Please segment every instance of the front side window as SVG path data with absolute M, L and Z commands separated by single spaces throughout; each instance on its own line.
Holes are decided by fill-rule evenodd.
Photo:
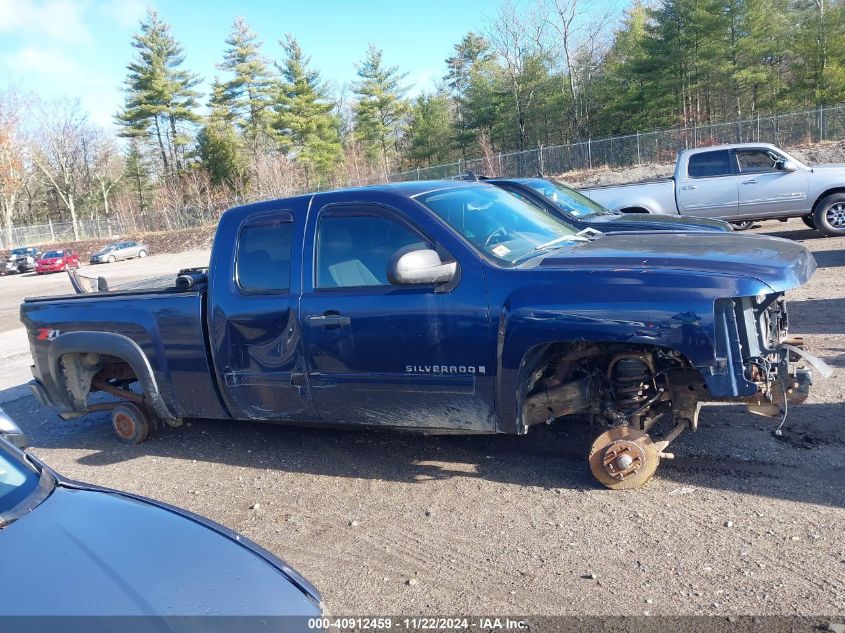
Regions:
M 241 229 L 239 237 L 236 264 L 236 275 L 238 284 L 242 290 L 248 293 L 281 293 L 289 291 L 290 283 L 291 257 L 294 226 L 292 221 L 286 218 L 261 221 L 246 225 Z
M 537 178 L 521 181 L 548 199 L 561 209 L 578 218 L 596 215 L 617 215 L 609 210 L 577 191 L 559 182 Z
M 357 212 L 351 210 L 344 212 L 339 210 L 337 214 L 329 213 L 320 218 L 317 231 L 316 256 L 316 288 L 341 288 L 391 285 L 388 279 L 388 270 L 394 257 L 401 251 L 430 248 L 428 241 L 406 224 L 397 218 L 388 217 L 383 214 L 369 214 L 363 211 Z
M 773 151 L 760 149 L 761 150 L 736 150 L 735 153 L 740 173 L 744 174 L 753 173 L 761 173 L 778 171 L 778 164 L 785 159 Z
M 691 178 L 717 177 L 722 176 L 731 175 L 730 155 L 728 150 L 719 150 L 694 154 L 689 158 L 688 173 Z
M 548 213 L 501 189 L 487 184 L 439 190 L 418 195 L 416 199 L 439 217 L 464 238 L 477 250 L 491 259 L 507 264 L 514 264 L 548 249 L 565 246 L 567 242 L 578 242 L 586 240 L 575 235 L 576 230 Z

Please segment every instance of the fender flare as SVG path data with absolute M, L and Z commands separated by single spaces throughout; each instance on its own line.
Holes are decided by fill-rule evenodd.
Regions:
M 137 343 L 128 337 L 116 333 L 79 331 L 62 334 L 51 342 L 48 352 L 48 364 L 50 373 L 59 388 L 59 394 L 65 406 L 72 410 L 75 408 L 68 395 L 65 374 L 61 365 L 61 358 L 68 354 L 82 354 L 93 353 L 116 357 L 124 361 L 131 367 L 141 386 L 145 400 L 155 414 L 169 424 L 178 423 L 178 417 L 171 412 L 163 400 L 151 367 L 149 360 Z
M 811 208 L 810 214 L 813 214 L 821 201 L 828 196 L 837 193 L 845 193 L 845 186 L 834 186 L 827 189 L 819 194 L 816 198 Z

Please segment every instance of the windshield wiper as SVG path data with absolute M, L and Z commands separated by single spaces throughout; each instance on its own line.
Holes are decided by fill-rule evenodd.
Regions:
M 597 238 L 601 237 L 605 234 L 601 231 L 592 227 L 588 227 L 577 233 L 577 236 L 583 237 L 590 241 Z
M 572 234 L 574 235 L 564 235 L 544 243 L 538 245 L 534 247 L 534 251 L 540 251 L 564 241 L 585 242 L 590 240 L 583 236 Z
M 512 264 L 517 264 L 537 256 L 542 251 L 566 241 L 578 243 L 588 242 L 591 240 L 579 234 L 580 235 L 570 235 L 562 236 L 550 241 L 534 247 L 526 253 L 514 259 Z

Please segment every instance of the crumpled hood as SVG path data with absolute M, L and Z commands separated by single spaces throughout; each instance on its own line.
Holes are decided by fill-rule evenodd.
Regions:
M 9 615 L 248 615 L 319 615 L 319 608 L 287 577 L 250 549 L 185 516 L 118 493 L 71 489 L 58 486 L 50 497 L 28 514 L 0 531 L 0 547 L 3 563 L 0 567 L 0 616 Z
M 659 214 L 639 213 L 632 213 L 623 215 L 607 216 L 598 216 L 586 219 L 592 224 L 595 220 L 596 228 L 604 232 L 644 230 L 699 231 L 714 231 L 731 232 L 731 227 L 727 222 L 709 218 L 684 217 Z
M 754 278 L 779 292 L 802 285 L 811 277 L 816 267 L 815 260 L 806 248 L 793 241 L 765 236 L 728 233 L 655 233 L 622 233 L 606 235 L 594 240 L 559 249 L 541 261 L 539 267 L 622 269 L 645 270 L 680 270 L 713 274 L 736 275 Z

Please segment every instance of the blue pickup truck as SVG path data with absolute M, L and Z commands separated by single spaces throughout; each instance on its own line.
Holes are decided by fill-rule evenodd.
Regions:
M 781 405 L 806 399 L 812 374 L 795 363 L 807 354 L 788 342 L 784 292 L 808 281 L 816 266 L 811 254 L 798 243 L 774 238 L 727 233 L 639 232 L 584 236 L 551 215 L 490 184 L 432 180 L 332 191 L 231 208 L 220 219 L 208 269 L 187 270 L 167 286 L 28 299 L 20 307 L 34 359 L 32 390 L 42 403 L 56 407 L 64 419 L 108 408 L 117 434 L 127 442 L 141 442 L 157 421 L 176 427 L 186 418 L 212 418 L 340 427 L 397 428 L 432 433 L 517 434 L 575 413 L 597 425 L 597 438 L 588 452 L 592 473 L 610 488 L 632 488 L 646 483 L 680 431 L 697 428 L 700 405 L 711 402 L 746 403 L 752 411 L 779 418 Z M 89 397 L 97 390 L 111 399 Z

